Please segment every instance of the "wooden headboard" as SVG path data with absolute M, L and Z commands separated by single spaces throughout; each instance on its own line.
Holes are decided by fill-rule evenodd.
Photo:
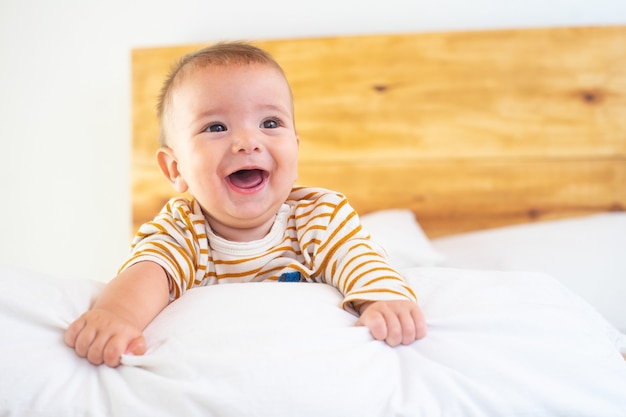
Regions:
M 270 52 L 283 66 L 295 95 L 296 127 L 300 137 L 299 184 L 327 187 L 345 193 L 360 214 L 387 208 L 411 208 L 429 237 L 532 221 L 626 209 L 626 27 L 581 27 L 536 29 L 358 36 L 260 41 L 252 42 Z M 154 216 L 174 192 L 159 172 L 155 160 L 159 129 L 155 114 L 156 98 L 163 80 L 171 65 L 182 55 L 205 45 L 187 45 L 133 50 L 132 56 L 133 155 L 132 184 L 134 229 Z

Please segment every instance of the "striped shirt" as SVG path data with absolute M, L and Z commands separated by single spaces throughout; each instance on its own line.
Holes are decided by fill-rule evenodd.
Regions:
M 153 261 L 163 267 L 169 276 L 170 300 L 174 300 L 193 287 L 224 283 L 266 281 L 304 281 L 331 284 L 344 295 L 343 307 L 349 308 L 364 301 L 403 299 L 415 300 L 414 292 L 388 263 L 383 250 L 370 240 L 368 233 L 362 229 L 357 214 L 343 195 L 320 188 L 295 187 L 277 214 L 270 232 L 262 239 L 249 242 L 230 242 L 213 233 L 197 201 L 179 197 L 171 199 L 154 220 L 143 225 L 133 240 L 130 257 L 122 266 L 120 271 L 140 261 Z

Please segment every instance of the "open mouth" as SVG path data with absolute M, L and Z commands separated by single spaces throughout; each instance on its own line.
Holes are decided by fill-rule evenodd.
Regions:
M 244 190 L 253 190 L 265 183 L 268 176 L 268 172 L 260 169 L 244 169 L 235 172 L 229 175 L 228 178 L 229 182 L 235 187 Z

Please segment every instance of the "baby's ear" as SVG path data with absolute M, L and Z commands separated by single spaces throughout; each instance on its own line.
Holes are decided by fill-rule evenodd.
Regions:
M 162 173 L 170 182 L 175 190 L 180 193 L 183 193 L 187 191 L 188 187 L 178 168 L 178 163 L 175 155 L 172 149 L 167 147 L 160 147 L 157 152 L 157 161 Z

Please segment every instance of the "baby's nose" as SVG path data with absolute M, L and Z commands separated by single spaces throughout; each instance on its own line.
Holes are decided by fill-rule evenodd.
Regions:
M 252 131 L 248 129 L 239 131 L 233 143 L 233 151 L 237 153 L 241 152 L 246 153 L 259 152 L 262 148 L 262 144 L 257 132 Z

